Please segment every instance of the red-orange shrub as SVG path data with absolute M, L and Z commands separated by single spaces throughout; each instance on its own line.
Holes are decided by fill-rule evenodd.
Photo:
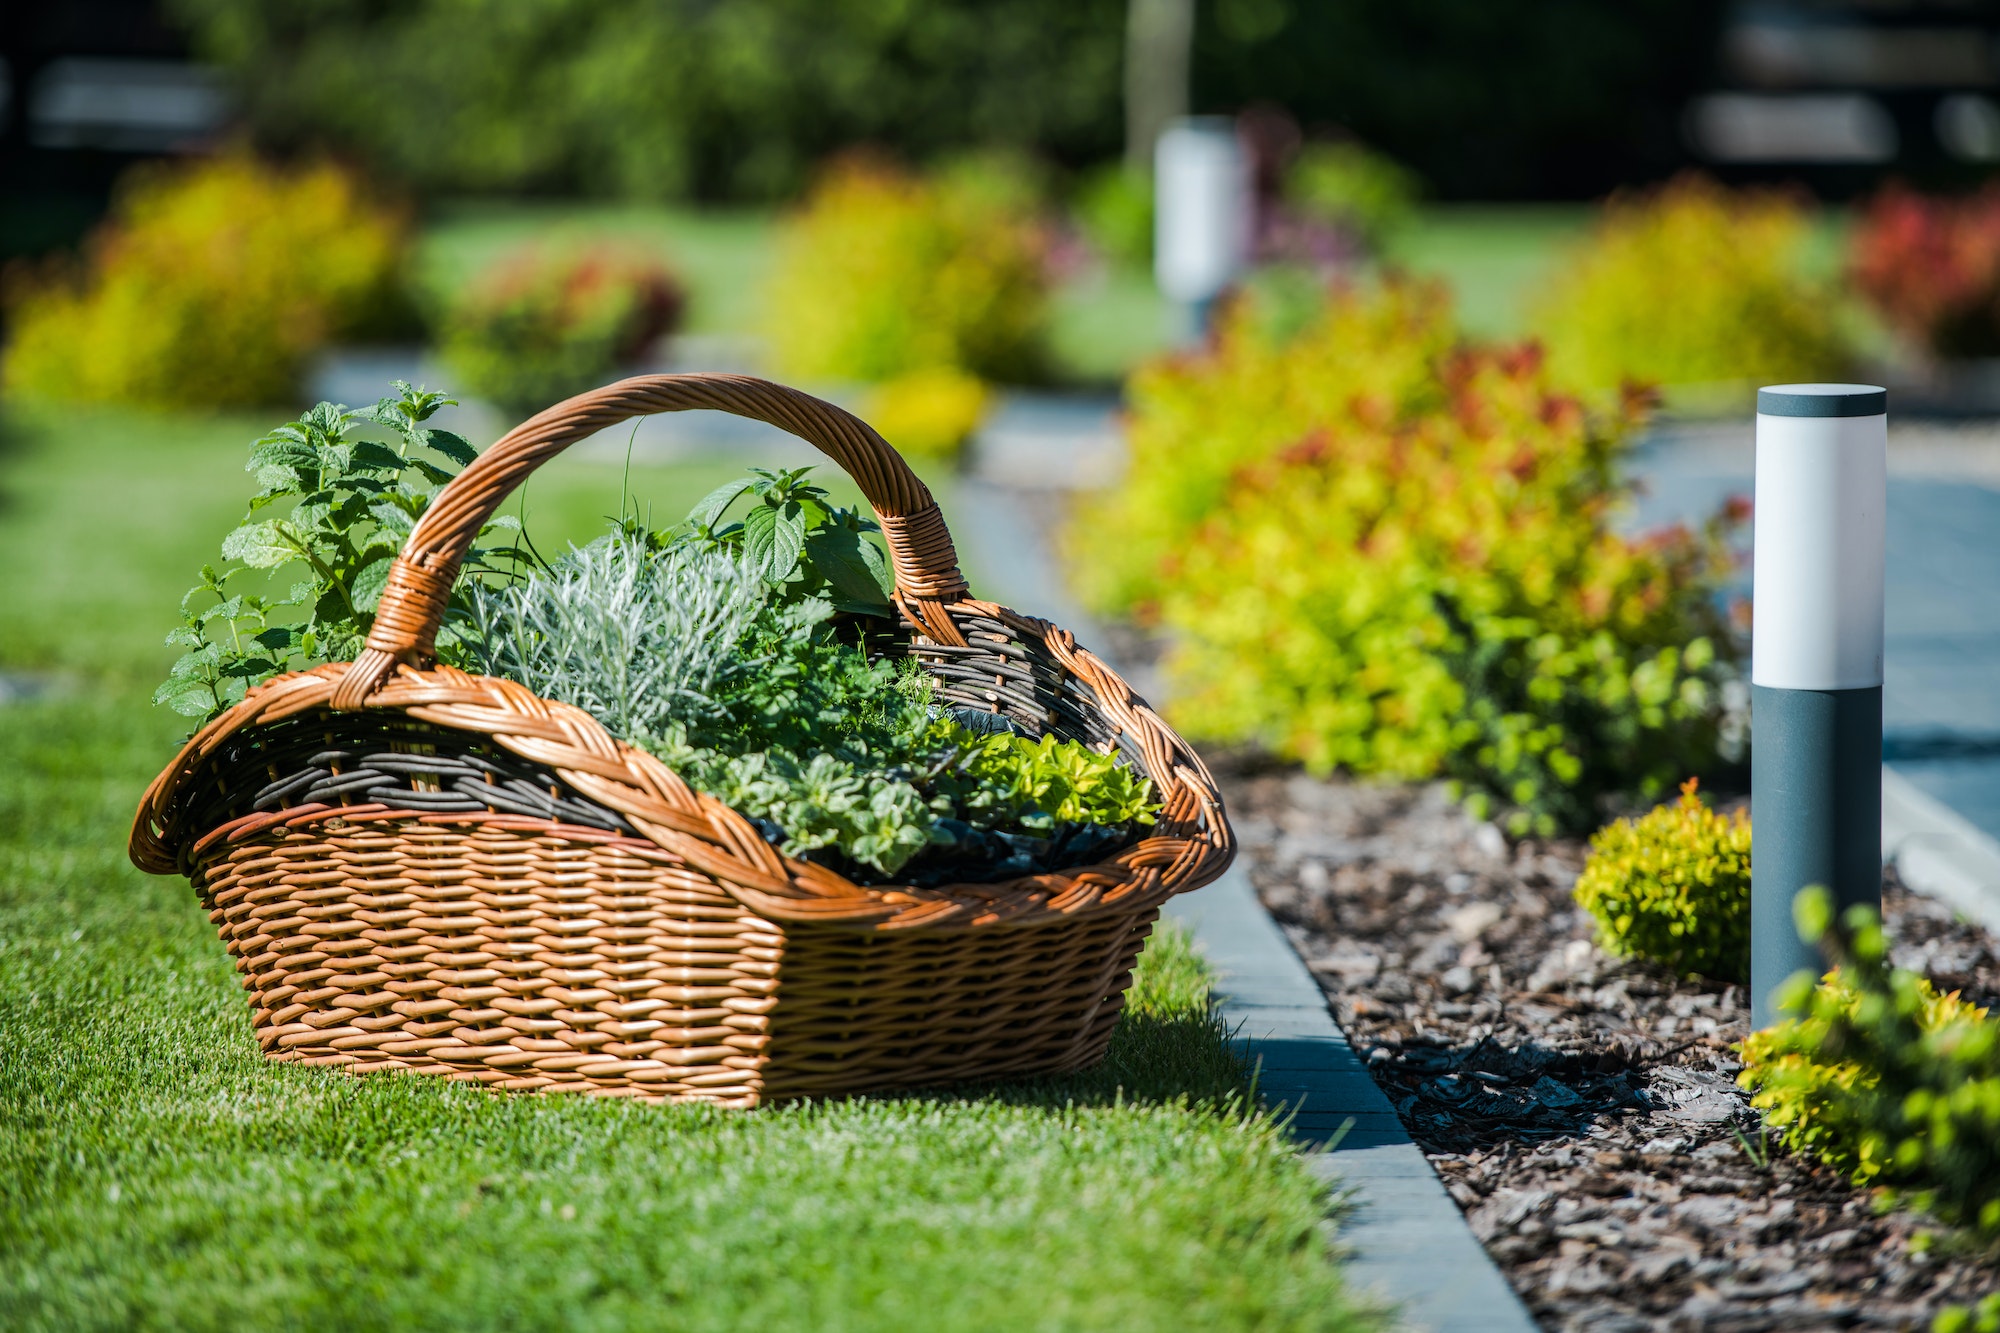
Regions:
M 1892 184 L 1871 201 L 1851 243 L 1850 272 L 1854 283 L 1891 325 L 1937 357 L 2000 355 L 2000 185 L 1991 185 L 1977 195 L 1958 199 L 1926 196 Z

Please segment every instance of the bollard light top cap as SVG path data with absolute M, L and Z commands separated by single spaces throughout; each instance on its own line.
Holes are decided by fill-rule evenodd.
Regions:
M 1791 384 L 1759 388 L 1757 402 L 1757 413 L 1764 416 L 1828 418 L 1876 416 L 1886 414 L 1887 395 L 1884 387 L 1858 384 Z

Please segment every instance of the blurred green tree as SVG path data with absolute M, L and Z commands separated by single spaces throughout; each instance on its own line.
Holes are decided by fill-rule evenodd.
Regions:
M 580 191 L 633 198 L 781 196 L 796 191 L 827 152 L 865 141 L 919 160 L 968 145 L 1024 147 L 1071 166 L 1115 157 L 1126 139 L 1128 21 L 1180 6 L 1136 0 L 167 0 L 205 56 L 233 73 L 256 130 L 267 146 L 345 148 L 425 189 Z M 1338 125 L 1410 167 L 1443 197 L 1588 196 L 1683 164 L 1677 117 L 1716 49 L 1721 0 L 1404 0 L 1203 0 L 1194 7 L 1191 109 L 1228 114 L 1258 102 L 1283 106 L 1309 130 Z M 1158 94 L 1142 121 L 1169 112 L 1177 70 L 1162 67 L 1138 82 Z
M 568 191 L 633 198 L 778 196 L 799 189 L 819 157 L 855 142 L 876 142 L 920 158 L 968 144 L 1027 146 L 1073 162 L 1117 153 L 1122 140 L 1119 91 L 1126 0 L 592 0 L 312 0 L 170 0 L 204 55 L 232 73 L 261 140 L 274 147 L 329 146 L 362 153 L 381 168 L 430 189 Z

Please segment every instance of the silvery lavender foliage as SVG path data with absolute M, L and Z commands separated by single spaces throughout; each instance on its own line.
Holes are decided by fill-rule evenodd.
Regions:
M 737 556 L 683 546 L 660 551 L 620 532 L 563 555 L 527 582 L 505 587 L 482 587 L 470 601 L 470 623 L 462 635 L 474 670 L 519 681 L 542 697 L 579 706 L 626 739 L 662 734 L 716 715 L 718 694 L 760 665 L 738 650 L 769 598 L 769 586 Z

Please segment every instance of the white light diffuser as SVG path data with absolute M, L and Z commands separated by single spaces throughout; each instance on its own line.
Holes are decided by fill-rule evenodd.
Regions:
M 1158 138 L 1155 159 L 1156 216 L 1155 273 L 1161 292 L 1179 303 L 1200 303 L 1214 300 L 1237 278 L 1247 260 L 1250 238 L 1252 198 L 1249 160 L 1227 118 L 1189 118 L 1175 123 Z

